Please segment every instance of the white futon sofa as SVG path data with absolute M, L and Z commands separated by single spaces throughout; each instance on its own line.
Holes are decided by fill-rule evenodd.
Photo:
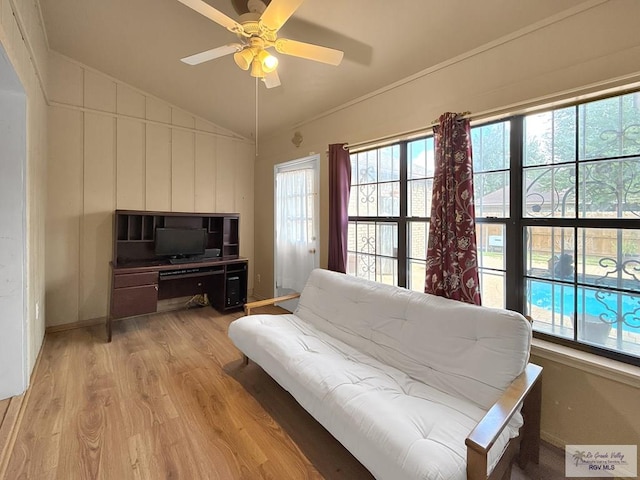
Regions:
M 294 314 L 245 316 L 230 323 L 229 336 L 242 353 L 260 366 L 284 388 L 379 480 L 508 478 L 512 461 L 518 455 L 521 466 L 530 459 L 538 462 L 541 367 L 528 363 L 531 338 L 531 324 L 517 312 L 480 307 L 324 270 L 312 271 Z M 264 300 L 248 307 L 267 304 Z

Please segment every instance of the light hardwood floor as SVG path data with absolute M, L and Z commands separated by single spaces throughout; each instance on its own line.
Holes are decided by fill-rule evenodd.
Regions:
M 9 405 L 10 399 L 6 399 L 4 400 L 0 400 L 0 424 L 1 424 L 7 409 Z
M 28 479 L 189 479 L 371 479 L 369 472 L 267 375 L 256 364 L 242 365 L 240 354 L 226 336 L 228 323 L 242 314 L 221 315 L 208 307 L 175 313 L 164 313 L 115 323 L 113 343 L 105 343 L 104 327 L 96 326 L 47 335 L 24 415 L 4 476 L 5 480 Z M 542 466 L 527 472 L 514 471 L 513 479 L 542 478 L 563 478 L 558 472 Z M 549 462 L 549 449 L 543 449 L 542 465 Z

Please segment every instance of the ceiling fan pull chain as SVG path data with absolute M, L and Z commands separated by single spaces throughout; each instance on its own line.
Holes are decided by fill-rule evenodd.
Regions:
M 255 79 L 255 155 L 257 158 L 258 154 L 258 92 L 259 88 L 258 86 L 259 80 L 256 76 Z

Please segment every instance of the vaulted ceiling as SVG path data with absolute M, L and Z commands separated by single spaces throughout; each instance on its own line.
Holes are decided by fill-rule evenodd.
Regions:
M 342 64 L 335 67 L 281 54 L 278 70 L 282 86 L 270 89 L 259 83 L 259 123 L 261 136 L 284 129 L 407 77 L 509 35 L 582 4 L 583 0 L 306 0 L 280 31 L 279 36 L 339 49 L 346 52 Z M 255 79 L 237 67 L 231 55 L 197 66 L 189 66 L 179 61 L 181 57 L 236 41 L 234 34 L 174 0 L 39 0 L 51 49 L 154 95 L 248 138 L 253 136 L 255 128 Z M 206 0 L 213 6 L 234 19 L 238 18 L 230 0 Z M 526 51 L 521 61 L 526 62 Z

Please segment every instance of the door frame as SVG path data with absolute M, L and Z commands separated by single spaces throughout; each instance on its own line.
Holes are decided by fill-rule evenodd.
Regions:
M 278 173 L 288 171 L 293 171 L 311 167 L 315 172 L 315 182 L 316 200 L 314 203 L 314 226 L 316 233 L 316 250 L 314 256 L 314 267 L 319 268 L 320 248 L 319 243 L 320 235 L 320 154 L 314 154 L 305 157 L 274 165 L 274 171 L 273 182 L 274 188 L 274 223 L 273 236 L 274 244 L 273 256 L 274 260 L 273 267 L 273 297 L 277 297 L 277 264 L 278 260 L 277 251 L 277 232 L 276 230 L 278 210 L 277 187 L 277 177 Z

